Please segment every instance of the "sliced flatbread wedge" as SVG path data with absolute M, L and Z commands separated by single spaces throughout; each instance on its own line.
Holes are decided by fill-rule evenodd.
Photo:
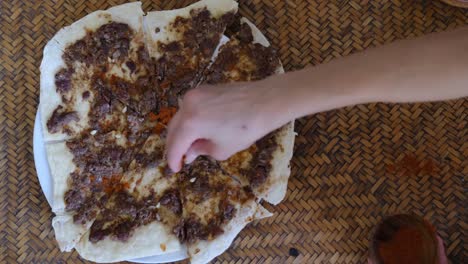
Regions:
M 76 246 L 77 251 L 85 259 L 97 262 L 115 262 L 136 258 L 181 252 L 183 255 L 186 249 L 173 233 L 168 224 L 174 217 L 173 213 L 159 203 L 165 199 L 167 190 L 172 188 L 171 179 L 161 175 L 162 167 L 153 167 L 145 169 L 136 170 L 126 175 L 123 180 L 128 188 L 115 193 L 110 197 L 91 227 Z
M 112 193 L 126 187 L 121 180 L 126 179 L 137 172 L 141 173 L 162 157 L 162 149 L 155 146 L 145 152 L 141 151 L 144 146 L 130 144 L 125 136 L 114 131 L 101 135 L 91 135 L 60 142 L 46 144 L 46 151 L 53 184 L 53 195 L 52 210 L 57 216 L 54 226 L 59 244 L 61 248 L 69 250 L 78 239 L 75 235 L 81 235 L 89 228 Z M 69 233 L 67 238 L 60 235 Z M 77 232 L 72 230 L 82 230 Z
M 155 61 L 159 89 L 158 98 L 162 99 L 163 106 L 169 106 L 173 107 L 178 105 L 178 99 L 183 93 L 199 84 L 202 79 L 202 74 L 210 62 L 214 52 L 219 44 L 222 34 L 237 10 L 237 2 L 230 0 L 203 0 L 183 8 L 174 10 L 149 12 L 144 19 L 148 48 L 150 55 Z
M 255 201 L 250 201 L 239 207 L 237 214 L 234 218 L 223 227 L 224 232 L 212 240 L 206 241 L 200 241 L 188 246 L 188 251 L 190 258 L 192 264 L 201 264 L 208 263 L 213 259 L 228 249 L 235 238 L 250 222 L 272 216 L 272 214 Z
M 76 136 L 88 127 L 90 106 L 97 96 L 96 92 L 93 88 L 93 76 L 99 75 L 104 67 L 106 74 L 116 74 L 123 78 L 130 79 L 130 68 L 123 66 L 130 58 L 137 58 L 139 49 L 144 46 L 143 25 L 142 26 L 143 13 L 140 2 L 135 2 L 108 9 L 104 11 L 97 11 L 90 14 L 58 32 L 45 48 L 41 65 L 41 85 L 40 98 L 41 122 L 45 142 L 65 140 Z
M 246 150 L 240 152 L 221 164 L 225 171 L 238 177 L 242 182 L 250 184 L 256 196 L 273 204 L 279 204 L 286 194 L 288 178 L 290 174 L 289 162 L 292 157 L 294 141 L 294 120 L 286 125 L 264 137 Z M 238 81 L 253 81 L 265 78 L 274 74 L 280 74 L 284 72 L 281 63 L 271 48 L 270 44 L 263 34 L 250 22 L 245 18 L 240 18 L 229 27 L 230 40 L 220 48 L 216 59 L 209 69 L 206 82 L 210 84 L 215 84 Z
M 177 174 L 178 190 L 183 207 L 182 218 L 173 229 L 179 240 L 187 244 L 188 252 L 192 263 L 206 263 L 226 250 L 241 230 L 249 223 L 257 218 L 272 216 L 259 205 L 250 188 L 224 172 L 217 162 L 205 157 L 199 157 L 190 165 L 185 166 L 183 170 Z

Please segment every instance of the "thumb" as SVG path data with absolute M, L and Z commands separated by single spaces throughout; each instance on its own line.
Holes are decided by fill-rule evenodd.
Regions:
M 188 164 L 192 163 L 198 156 L 205 155 L 210 155 L 213 148 L 213 142 L 212 144 L 209 140 L 203 139 L 198 139 L 192 144 L 186 153 L 186 155 L 185 162 Z
M 202 139 L 197 139 L 191 146 L 187 152 L 186 157 L 186 163 L 192 163 L 198 156 L 205 155 L 211 156 L 213 158 L 219 160 L 224 160 L 228 158 L 230 156 L 217 145 L 211 141 L 210 140 Z

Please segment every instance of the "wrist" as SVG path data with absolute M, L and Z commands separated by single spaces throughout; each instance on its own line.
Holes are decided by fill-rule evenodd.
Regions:
M 289 104 L 285 101 L 287 86 L 285 88 L 280 78 L 285 74 L 270 76 L 269 78 L 258 81 L 252 82 L 250 88 L 255 90 L 255 103 L 254 119 L 258 129 L 265 134 L 278 128 L 295 118 L 288 113 Z
M 363 73 L 362 69 L 356 68 L 342 67 L 344 64 L 339 61 L 336 63 L 330 63 L 322 65 L 284 74 L 276 75 L 255 83 L 258 93 L 260 105 L 258 113 L 258 118 L 262 126 L 272 130 L 281 126 L 292 120 L 308 115 L 353 105 L 371 102 L 374 96 L 371 92 L 372 88 L 373 77 Z
M 341 67 L 341 63 L 329 63 L 313 67 L 307 68 L 300 71 L 290 73 L 283 81 L 287 89 L 287 94 L 284 103 L 290 107 L 289 111 L 289 118 L 293 119 L 308 115 L 323 112 L 343 107 L 370 102 L 371 96 L 368 92 L 371 86 L 371 78 L 364 76 L 360 70 L 355 70 Z

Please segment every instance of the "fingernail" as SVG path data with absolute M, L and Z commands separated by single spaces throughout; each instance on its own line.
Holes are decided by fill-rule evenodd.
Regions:
M 187 154 L 185 161 L 185 164 L 190 164 L 196 159 L 197 155 L 192 153 L 188 154 Z

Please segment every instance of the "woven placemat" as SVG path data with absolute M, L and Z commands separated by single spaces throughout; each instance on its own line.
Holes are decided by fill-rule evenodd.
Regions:
M 215 263 L 365 263 L 370 232 L 384 215 L 403 212 L 414 212 L 425 217 L 435 224 L 446 244 L 449 257 L 453 263 L 462 263 L 468 259 L 467 237 L 466 186 L 463 175 L 468 175 L 468 98 L 455 101 L 423 104 L 377 104 L 363 105 L 315 115 L 297 121 L 297 137 L 288 192 L 285 201 L 276 207 L 268 206 L 275 216 L 248 227 L 238 236 L 229 250 L 216 259 Z M 125 1 L 65 1 L 61 0 L 0 1 L 0 263 L 84 263 L 76 253 L 62 253 L 58 250 L 51 227 L 52 214 L 38 184 L 32 153 L 32 133 L 39 92 L 39 67 L 44 46 L 57 30 L 93 11 L 119 4 Z M 256 0 L 240 2 L 240 12 L 258 25 L 278 50 L 286 69 L 292 70 L 329 61 L 334 58 L 401 39 L 410 38 L 436 31 L 442 31 L 468 24 L 468 10 L 448 6 L 438 1 L 342 1 Z M 145 10 L 167 9 L 185 6 L 188 1 L 143 1 Z

